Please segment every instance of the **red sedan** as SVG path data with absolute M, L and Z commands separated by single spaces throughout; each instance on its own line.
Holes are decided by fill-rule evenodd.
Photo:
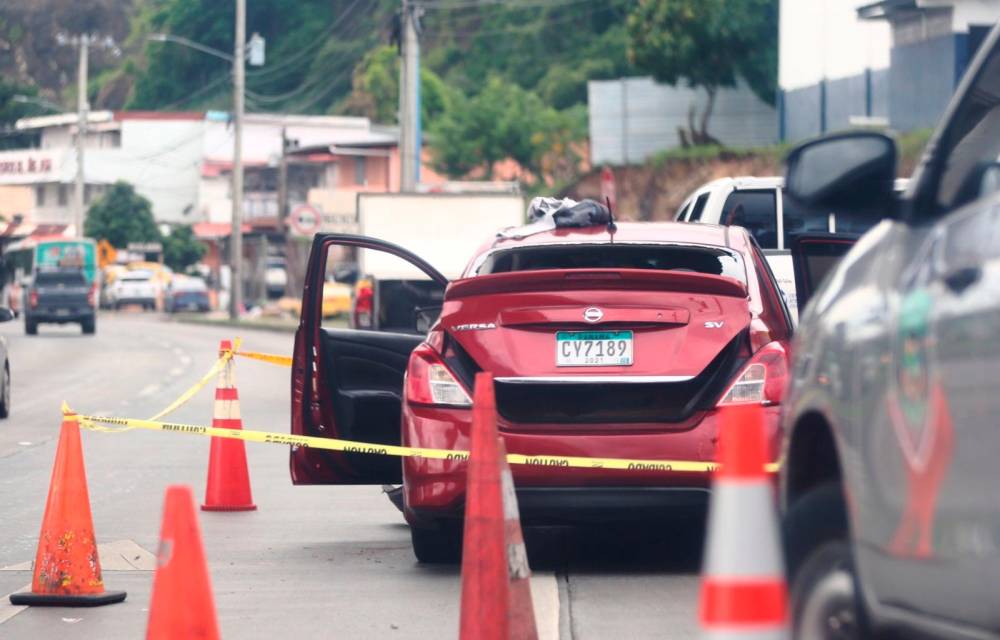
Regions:
M 553 229 L 519 238 L 499 237 L 482 245 L 459 277 L 450 281 L 424 260 L 395 245 L 362 236 L 318 235 L 313 244 L 293 369 L 292 433 L 430 448 L 468 450 L 471 386 L 476 371 L 490 371 L 495 377 L 500 430 L 510 453 L 657 460 L 715 461 L 718 436 L 718 408 L 728 403 L 758 402 L 766 406 L 774 458 L 779 451 L 778 410 L 788 371 L 788 347 L 792 329 L 789 313 L 761 251 L 743 228 L 668 222 Z M 513 472 L 523 519 L 528 523 L 555 524 L 658 517 L 707 503 L 708 474 L 657 470 L 616 470 L 514 465 Z M 392 457 L 297 448 L 291 454 L 291 474 L 295 484 L 382 484 L 403 481 L 404 510 L 418 560 L 429 562 L 454 560 L 460 551 L 465 465 L 462 461 Z M 422 275 L 417 287 L 397 283 L 387 305 L 409 309 L 414 331 L 375 332 L 321 326 L 322 286 L 336 256 L 344 256 L 344 246 L 396 256 Z

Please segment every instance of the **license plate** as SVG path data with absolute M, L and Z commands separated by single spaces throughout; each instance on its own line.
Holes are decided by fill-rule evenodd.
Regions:
M 70 314 L 70 309 L 61 308 L 56 310 L 56 314 L 59 316 L 66 316 Z
M 605 331 L 603 332 L 556 332 L 556 366 L 630 366 L 633 362 L 633 331 Z

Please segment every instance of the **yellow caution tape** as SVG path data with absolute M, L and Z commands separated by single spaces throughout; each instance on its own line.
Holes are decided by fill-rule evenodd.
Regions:
M 148 420 L 155 421 L 167 415 L 186 403 L 212 380 L 233 357 L 235 351 L 225 351 L 211 368 L 201 379 L 165 408 L 153 416 Z M 241 338 L 235 338 L 233 342 L 233 350 L 238 349 L 241 342 Z
M 253 359 L 281 366 L 288 367 L 292 367 L 292 357 L 288 356 L 279 355 L 256 352 L 242 351 L 236 351 L 235 355 L 251 359 Z
M 297 446 L 353 453 L 451 460 L 467 460 L 469 451 L 422 448 L 360 442 L 355 441 L 249 430 L 239 430 L 188 424 L 126 418 L 95 416 L 73 414 L 64 402 L 63 409 L 66 419 L 77 421 L 81 427 L 101 432 L 116 432 L 138 428 L 142 429 L 235 439 L 244 441 Z M 698 461 L 601 458 L 566 456 L 513 454 L 507 454 L 507 461 L 511 464 L 576 468 L 591 468 L 654 471 L 689 472 L 696 473 L 713 471 L 718 467 L 717 463 Z M 776 472 L 780 467 L 780 461 L 766 464 L 767 472 Z

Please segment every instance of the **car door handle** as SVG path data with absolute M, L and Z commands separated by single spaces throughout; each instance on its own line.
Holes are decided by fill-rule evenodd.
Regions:
M 956 269 L 946 275 L 943 280 L 949 289 L 956 293 L 960 294 L 980 279 L 982 275 L 982 269 L 978 266 L 971 266 Z

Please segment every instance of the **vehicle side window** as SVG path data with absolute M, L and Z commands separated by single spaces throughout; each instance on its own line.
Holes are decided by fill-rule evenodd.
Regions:
M 694 222 L 700 220 L 705 206 L 711 193 L 707 192 L 700 195 L 696 200 L 687 221 Z
M 1000 191 L 1000 54 L 996 48 L 982 67 L 975 82 L 954 115 L 940 147 L 944 158 L 935 199 L 937 210 L 943 212 L 952 210 L 978 199 Z
M 769 249 L 777 248 L 777 227 L 775 190 L 748 190 L 734 191 L 727 199 L 722 211 L 721 224 L 745 227 L 752 234 L 762 248 Z
M 689 209 L 692 201 L 688 199 L 680 206 L 675 214 L 674 221 L 685 221 L 685 217 Z
M 784 247 L 787 249 L 791 247 L 795 236 L 805 233 L 824 233 L 829 232 L 829 212 L 810 210 L 802 207 L 794 202 L 784 191 L 782 195 L 784 235 Z M 848 231 L 848 228 L 841 229 L 841 221 L 848 226 L 852 226 L 849 220 L 837 218 L 837 231 Z

